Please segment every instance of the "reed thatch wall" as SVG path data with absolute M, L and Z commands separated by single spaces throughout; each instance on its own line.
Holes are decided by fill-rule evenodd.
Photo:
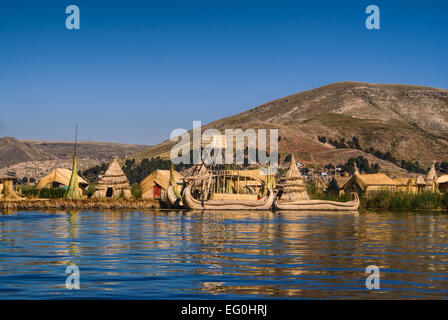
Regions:
M 131 191 L 128 179 L 121 168 L 116 157 L 114 157 L 103 177 L 101 178 L 96 186 L 96 191 L 94 195 L 95 198 L 106 198 L 107 194 L 107 191 L 110 187 L 112 190 L 112 197 L 115 198 L 120 197 L 121 194 L 126 198 L 131 198 Z
M 140 183 L 140 187 L 142 192 L 142 199 L 153 199 L 153 188 L 156 184 L 161 188 L 162 194 L 168 188 L 170 180 L 170 170 L 156 170 L 148 176 Z M 182 175 L 175 171 L 173 173 L 175 182 L 178 183 L 182 181 Z

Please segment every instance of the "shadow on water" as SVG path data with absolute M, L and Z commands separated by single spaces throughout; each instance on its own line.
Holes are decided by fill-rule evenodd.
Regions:
M 446 298 L 448 294 L 448 214 L 416 213 L 367 212 L 359 213 L 243 211 L 204 211 L 92 212 L 88 211 L 74 212 L 51 211 L 47 212 L 19 212 L 0 215 L 0 298 L 97 298 L 162 299 L 203 298 L 229 299 L 236 298 L 345 298 L 381 299 L 390 298 Z M 72 291 L 65 289 L 65 269 L 68 264 L 78 264 L 81 274 L 81 289 Z M 365 268 L 373 264 L 380 268 L 380 290 L 367 290 Z

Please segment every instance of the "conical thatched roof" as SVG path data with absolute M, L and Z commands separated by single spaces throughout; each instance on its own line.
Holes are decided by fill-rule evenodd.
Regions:
M 118 158 L 114 157 L 108 168 L 102 178 L 98 182 L 96 188 L 95 197 L 106 197 L 106 193 L 109 188 L 113 190 L 113 197 L 118 197 L 122 192 L 125 198 L 131 197 L 129 181 L 121 168 L 118 162 Z
M 420 186 L 422 186 L 426 185 L 426 183 L 423 177 L 420 175 L 417 179 L 416 184 Z
M 323 191 L 323 190 L 327 189 L 327 183 L 322 179 L 318 176 L 315 176 L 312 181 L 312 185 L 315 189 Z
M 435 168 L 435 163 L 433 163 L 430 170 L 427 175 L 426 180 L 427 184 L 429 185 L 433 183 L 434 179 L 438 180 L 437 179 L 437 176 Z
M 289 201 L 306 200 L 310 199 L 308 194 L 305 188 L 304 182 L 299 170 L 297 167 L 296 162 L 293 155 L 291 158 L 290 169 L 286 173 L 284 178 L 280 183 L 283 187 L 283 192 L 281 198 L 282 201 Z

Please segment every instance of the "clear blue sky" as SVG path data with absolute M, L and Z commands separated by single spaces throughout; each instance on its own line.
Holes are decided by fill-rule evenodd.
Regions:
M 216 1 L 92 1 L 71 0 L 67 1 L 2 1 L 0 5 L 0 136 L 13 136 L 21 139 L 72 140 L 75 122 L 79 124 L 81 140 L 156 144 L 168 138 L 172 128 L 191 128 L 193 119 L 205 123 L 240 112 L 274 99 L 337 81 L 359 81 L 426 85 L 448 89 L 448 1 L 393 1 L 333 1 Z M 364 9 L 371 4 L 379 5 L 381 13 L 381 30 L 366 30 Z M 79 5 L 81 15 L 81 30 L 65 29 L 65 7 L 71 4 Z

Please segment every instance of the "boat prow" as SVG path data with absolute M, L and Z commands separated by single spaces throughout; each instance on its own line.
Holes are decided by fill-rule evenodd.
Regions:
M 166 190 L 165 193 L 165 200 L 167 204 L 170 208 L 183 208 L 183 203 L 182 198 L 178 198 L 175 193 L 174 190 L 173 185 L 170 184 Z
M 308 200 L 290 201 L 274 200 L 274 208 L 278 210 L 294 210 L 307 211 L 311 210 L 316 211 L 357 211 L 359 207 L 360 202 L 359 197 L 356 193 L 352 193 L 352 200 L 347 202 L 340 202 L 324 200 Z

